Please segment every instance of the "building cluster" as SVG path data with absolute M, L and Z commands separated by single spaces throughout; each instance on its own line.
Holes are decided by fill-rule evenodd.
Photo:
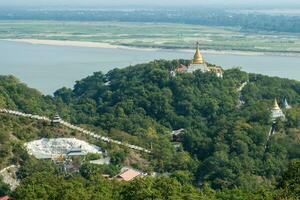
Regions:
M 171 71 L 171 73 L 174 77 L 178 73 L 192 73 L 198 70 L 202 71 L 203 73 L 212 72 L 210 73 L 215 73 L 217 77 L 222 78 L 223 76 L 223 69 L 220 67 L 216 67 L 208 66 L 207 62 L 205 62 L 204 58 L 199 49 L 199 43 L 197 43 L 197 46 L 196 51 L 190 65 L 186 66 L 182 64 L 180 64 L 174 69 L 176 70 Z
M 28 153 L 34 156 L 38 159 L 51 159 L 54 163 L 58 165 L 61 171 L 68 172 L 78 172 L 81 165 L 81 161 L 86 161 L 86 156 L 90 153 L 99 155 L 98 159 L 89 161 L 90 163 L 95 164 L 101 165 L 106 164 L 110 164 L 110 159 L 107 155 L 107 152 L 103 151 L 101 148 L 94 145 L 88 144 L 87 142 L 79 140 L 75 138 L 61 138 L 49 139 L 43 138 L 45 139 L 36 140 L 25 144 Z M 122 181 L 130 181 L 136 178 L 141 177 L 147 176 L 147 174 L 139 170 L 128 167 L 123 167 L 118 175 L 114 177 L 103 175 L 105 177 Z

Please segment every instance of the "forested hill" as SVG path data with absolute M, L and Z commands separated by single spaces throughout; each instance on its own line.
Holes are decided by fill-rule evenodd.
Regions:
M 43 96 L 38 90 L 34 89 L 28 87 L 14 76 L 0 76 L 0 108 L 9 108 L 15 110 L 19 110 L 25 112 L 33 113 L 38 114 L 44 114 L 46 115 L 55 112 L 55 106 L 53 103 L 53 99 L 49 96 Z
M 289 162 L 300 157 L 300 83 L 296 81 L 254 74 L 249 74 L 238 69 L 225 70 L 223 79 L 217 78 L 213 73 L 203 73 L 199 71 L 192 74 L 182 73 L 172 77 L 169 71 L 177 65 L 179 61 L 168 61 L 161 60 L 120 69 L 115 69 L 106 74 L 98 72 L 77 82 L 73 89 L 63 88 L 56 91 L 54 97 L 43 96 L 35 90 L 28 88 L 13 77 L 0 76 L 0 106 L 32 113 L 51 115 L 57 112 L 65 119 L 73 123 L 94 128 L 111 137 L 153 150 L 151 155 L 141 155 L 137 157 L 127 150 L 111 147 L 118 158 L 118 164 L 125 163 L 148 172 L 167 172 L 175 175 L 181 182 L 190 183 L 199 188 L 208 185 L 215 189 L 231 189 L 237 187 L 250 191 L 272 190 L 278 186 L 277 182 L 282 173 L 286 169 Z M 276 134 L 269 138 L 268 134 L 272 124 L 270 117 L 270 110 L 273 106 L 275 97 L 282 108 L 285 97 L 293 108 L 285 111 L 286 121 L 278 121 L 276 127 Z M 176 149 L 171 141 L 170 131 L 183 128 L 184 132 L 180 137 L 180 147 Z M 238 89 L 244 82 L 249 82 L 239 94 Z M 180 60 L 184 65 L 189 61 Z M 245 104 L 241 104 L 239 100 L 243 100 Z M 5 130 L 5 124 L 1 129 Z
M 298 108 L 300 93 L 300 83 L 295 81 L 252 74 L 248 74 L 237 69 L 226 70 L 223 79 L 217 78 L 214 74 L 197 72 L 193 74 L 179 74 L 175 77 L 170 76 L 169 70 L 177 65 L 177 61 L 155 61 L 146 64 L 142 64 L 122 69 L 115 69 L 105 75 L 99 72 L 77 82 L 73 90 L 64 88 L 59 90 L 55 93 L 55 99 L 67 104 L 68 112 L 60 113 L 66 117 L 70 116 L 72 122 L 88 124 L 100 127 L 112 136 L 137 143 L 148 148 L 152 145 L 153 151 L 152 169 L 156 171 L 165 171 L 184 170 L 192 173 L 197 184 L 209 183 L 215 188 L 231 187 L 235 186 L 252 187 L 267 184 L 272 184 L 291 158 L 299 158 L 299 133 L 300 114 Z M 270 110 L 273 106 L 274 98 L 281 102 L 286 98 L 294 107 L 286 111 L 287 121 L 278 123 L 277 134 L 268 141 L 268 135 L 271 125 Z M 186 131 L 182 137 L 183 152 L 177 153 L 169 141 L 170 131 L 182 128 Z M 236 89 L 245 81 L 250 81 L 242 92 L 244 105 L 238 106 L 239 94 Z M 188 61 L 179 61 L 185 63 Z M 123 130 L 119 132 L 115 130 Z

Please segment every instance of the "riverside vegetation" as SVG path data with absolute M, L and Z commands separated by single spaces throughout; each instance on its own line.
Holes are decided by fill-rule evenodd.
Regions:
M 250 31 L 242 31 L 237 27 L 227 27 L 190 25 L 186 24 L 160 23 L 127 22 L 105 21 L 96 22 L 90 21 L 86 22 L 70 21 L 27 21 L 12 20 L 8 21 L 0 21 L 0 39 L 24 39 L 28 41 L 32 39 L 44 40 L 65 41 L 95 42 L 132 47 L 147 48 L 178 49 L 190 49 L 200 37 L 201 48 L 207 50 L 224 51 L 228 53 L 232 51 L 238 51 L 246 53 L 250 52 L 259 54 L 263 52 L 281 54 L 291 54 L 298 55 L 300 42 L 299 33 L 266 32 Z M 291 21 L 279 23 L 281 24 L 291 24 Z

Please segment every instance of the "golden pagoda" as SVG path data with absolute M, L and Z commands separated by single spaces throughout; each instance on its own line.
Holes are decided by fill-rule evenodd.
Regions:
M 171 75 L 175 77 L 176 73 L 192 73 L 198 70 L 202 71 L 204 73 L 208 72 L 215 73 L 217 77 L 222 78 L 223 76 L 223 70 L 221 67 L 213 66 L 208 66 L 203 57 L 199 49 L 199 42 L 197 42 L 197 46 L 196 51 L 190 65 L 186 66 L 178 63 L 178 65 L 175 69 L 174 71 L 171 71 Z
M 194 55 L 194 60 L 193 58 L 192 64 L 204 64 L 204 60 L 202 54 L 200 53 L 199 46 L 199 42 L 197 42 L 197 46 L 196 51 Z
M 275 110 L 279 110 L 280 108 L 278 104 L 277 99 L 275 97 L 273 109 Z

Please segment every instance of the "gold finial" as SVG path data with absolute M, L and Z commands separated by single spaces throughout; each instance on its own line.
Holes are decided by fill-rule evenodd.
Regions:
M 280 109 L 280 108 L 277 102 L 277 101 L 276 97 L 274 101 L 274 105 L 273 109 Z
M 194 55 L 194 58 L 192 63 L 195 64 L 204 64 L 204 60 L 202 54 L 200 53 L 199 46 L 199 42 L 197 42 L 197 46 L 196 51 Z

